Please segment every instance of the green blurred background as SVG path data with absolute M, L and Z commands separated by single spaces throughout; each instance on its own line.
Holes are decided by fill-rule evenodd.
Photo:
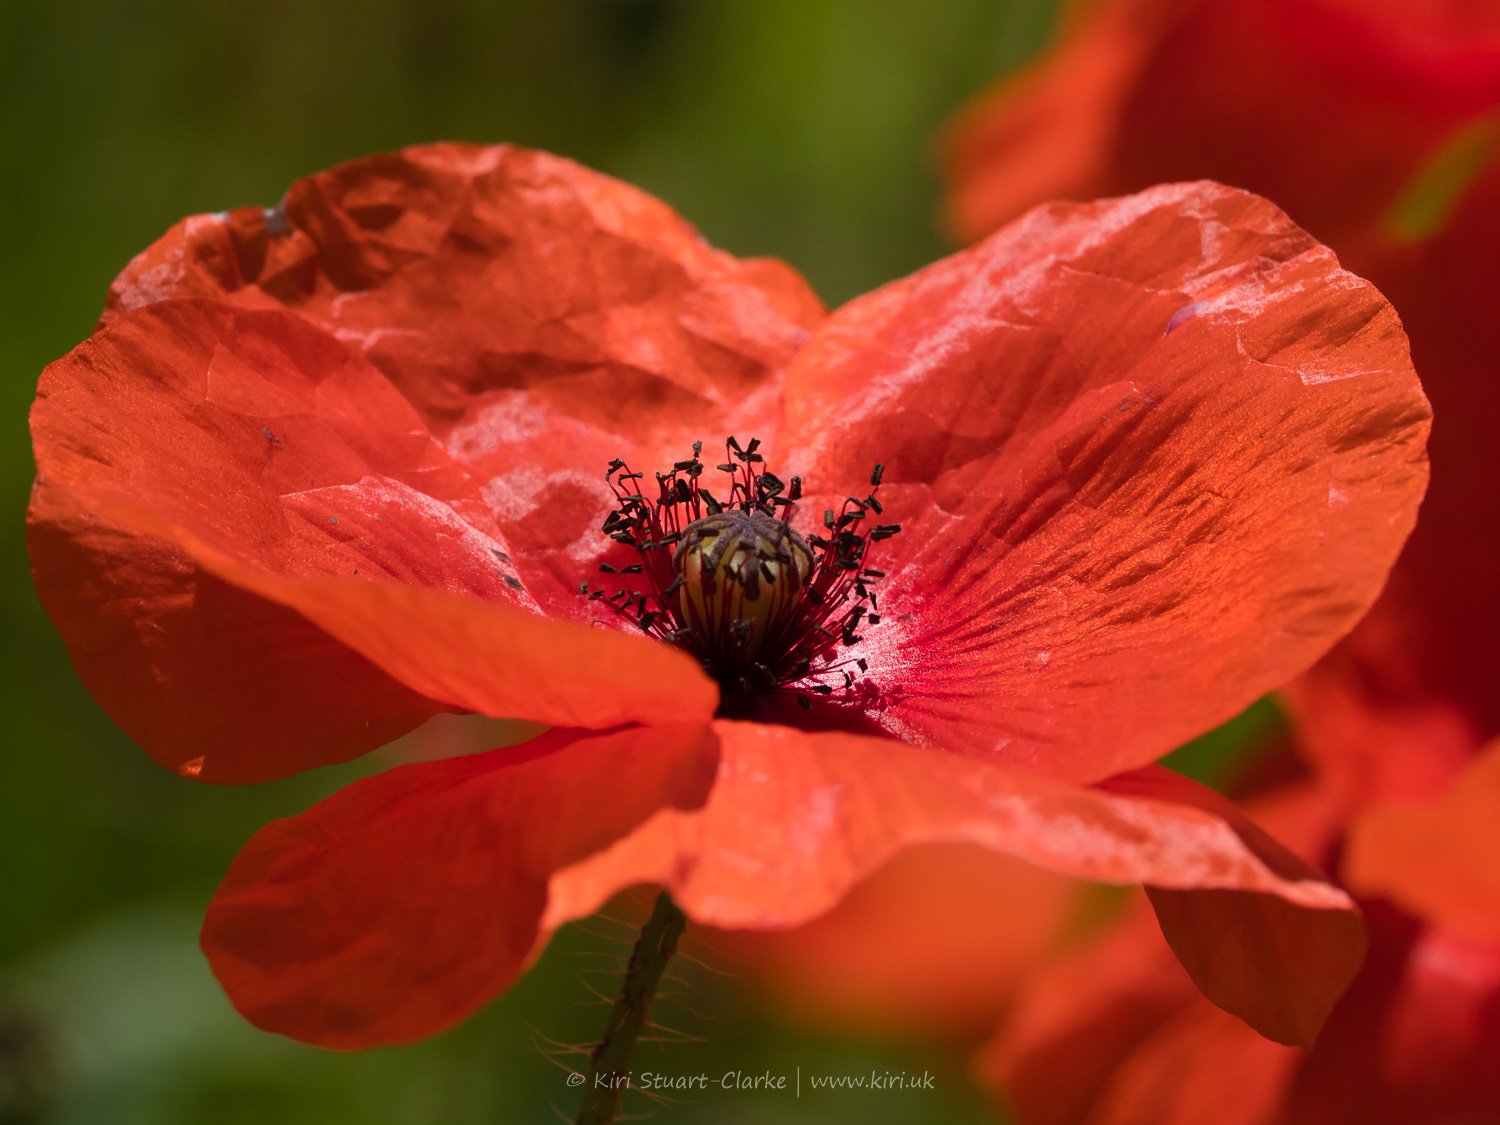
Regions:
M 728 251 L 786 258 L 834 305 L 945 253 L 936 229 L 935 130 L 966 97 L 1033 54 L 1049 35 L 1053 0 L 517 0 L 374 0 L 368 3 L 7 0 L 0 8 L 0 86 L 3 90 L 0 289 L 3 416 L 4 785 L 0 789 L 4 906 L 0 919 L 0 1121 L 124 1125 L 275 1122 L 450 1123 L 552 1120 L 575 1105 L 547 1045 L 588 1041 L 604 1019 L 587 986 L 614 990 L 609 960 L 627 952 L 629 934 L 605 920 L 565 934 L 521 986 L 456 1032 L 414 1047 L 352 1055 L 323 1052 L 254 1031 L 231 1012 L 195 948 L 198 917 L 235 849 L 267 820 L 300 810 L 369 765 L 329 770 L 259 789 L 215 789 L 188 784 L 151 765 L 83 692 L 32 593 L 20 530 L 32 469 L 24 420 L 40 368 L 87 336 L 114 273 L 178 217 L 276 200 L 295 177 L 361 154 L 434 139 L 509 140 L 562 153 L 661 195 Z M 985 1102 L 964 1083 L 964 1062 L 919 1044 L 827 1039 L 758 1010 L 733 981 L 687 967 L 693 1007 L 669 1021 L 704 1042 L 648 1051 L 636 1063 L 666 1071 L 932 1069 L 937 1092 L 785 1095 L 713 1092 L 643 1109 L 662 1122 L 958 1122 L 987 1120 Z

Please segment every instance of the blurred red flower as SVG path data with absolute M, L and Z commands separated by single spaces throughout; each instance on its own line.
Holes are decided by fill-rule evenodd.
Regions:
M 1500 11 L 1484 0 L 1246 0 L 1224 5 L 1209 0 L 1072 0 L 1065 10 L 1062 42 L 1048 57 L 978 98 L 956 121 L 950 147 L 950 220 L 964 240 L 977 239 L 1043 198 L 1094 196 L 1134 190 L 1154 177 L 1197 178 L 1207 169 L 1227 184 L 1275 186 L 1278 204 L 1317 237 L 1336 246 L 1412 236 L 1423 213 L 1411 191 L 1420 173 L 1457 138 L 1469 138 L 1469 147 L 1450 151 L 1445 171 L 1461 180 L 1497 138 L 1476 127 L 1500 99 Z
M 1310 857 L 1333 866 L 1342 851 L 1344 874 L 1364 906 L 1371 937 L 1370 956 L 1310 1053 L 1269 1042 L 1202 1000 L 1183 971 L 1165 955 L 1148 912 L 1139 909 L 1103 937 L 1052 962 L 1020 986 L 1017 1002 L 981 1062 L 981 1075 L 1001 1087 L 1026 1125 L 1223 1122 L 1227 1125 L 1326 1123 L 1488 1121 L 1500 1106 L 1500 1075 L 1493 1063 L 1500 1046 L 1500 887 L 1495 886 L 1500 839 L 1500 744 L 1495 744 L 1436 799 L 1381 802 L 1356 818 L 1345 837 L 1344 814 L 1327 789 L 1303 780 L 1252 804 L 1257 820 Z
M 233 1002 L 259 1026 L 340 1047 L 412 1039 L 454 1023 L 505 987 L 557 926 L 637 883 L 668 887 L 690 918 L 725 928 L 781 928 L 808 920 L 900 850 L 919 842 L 972 843 L 1083 878 L 1147 884 L 1169 941 L 1206 993 L 1278 1040 L 1307 1042 L 1353 971 L 1363 943 L 1343 895 L 1240 818 L 1232 806 L 1149 763 L 1310 663 L 1374 598 L 1423 490 L 1426 412 L 1395 316 L 1370 288 L 1262 200 L 1212 184 L 1154 188 L 1131 199 L 1042 209 L 974 248 L 827 314 L 787 267 L 710 249 L 687 224 L 653 198 L 552 156 L 444 144 L 356 162 L 296 183 L 283 205 L 185 220 L 127 267 L 97 333 L 45 372 L 32 418 L 39 473 L 29 524 L 38 589 L 81 674 L 111 714 L 161 762 L 189 777 L 254 782 L 358 755 L 441 711 L 475 711 L 557 725 L 522 748 L 399 767 L 258 833 L 236 861 L 207 914 L 203 943 Z M 621 464 L 690 473 L 692 442 L 755 434 L 798 462 L 810 511 L 841 510 L 884 463 L 878 613 L 826 619 L 840 628 L 772 691 L 723 716 L 745 681 L 684 654 L 729 640 L 705 625 L 677 649 L 616 627 L 623 620 L 580 593 L 603 563 L 629 562 L 601 531 Z M 739 594 L 644 594 L 636 610 L 685 618 Z M 649 573 L 658 548 L 609 517 L 614 536 L 637 547 Z

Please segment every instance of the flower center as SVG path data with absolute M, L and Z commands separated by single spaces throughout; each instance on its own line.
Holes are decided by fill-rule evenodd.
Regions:
M 639 485 L 645 474 L 631 471 L 622 460 L 612 461 L 605 476 L 618 503 L 601 528 L 608 537 L 633 551 L 638 561 L 622 565 L 600 563 L 602 572 L 635 578 L 640 588 L 622 588 L 611 594 L 583 583 L 579 591 L 632 621 L 644 631 L 691 652 L 721 685 L 728 708 L 762 693 L 791 693 L 806 707 L 814 696 L 831 696 L 853 689 L 868 668 L 866 660 L 850 652 L 862 639 L 859 628 L 880 623 L 875 585 L 884 573 L 867 565 L 870 544 L 897 534 L 900 524 L 883 524 L 861 532 L 866 515 L 883 511 L 876 496 L 884 467 L 876 465 L 866 498 L 848 498 L 840 510 L 823 512 L 823 534 L 805 536 L 792 527 L 794 509 L 802 494 L 800 477 L 785 482 L 766 470 L 757 439 L 742 447 L 732 436 L 726 444 L 727 461 L 716 468 L 728 478 L 723 500 L 702 485 L 701 443 L 694 444 L 692 457 L 655 476 L 655 496 L 648 496 Z
M 797 602 L 813 567 L 813 553 L 803 538 L 787 522 L 761 512 L 732 509 L 703 517 L 688 525 L 673 557 L 677 573 L 684 581 L 676 593 L 676 609 L 684 626 L 716 646 L 710 662 L 726 668 L 749 659 L 751 668 L 796 620 Z

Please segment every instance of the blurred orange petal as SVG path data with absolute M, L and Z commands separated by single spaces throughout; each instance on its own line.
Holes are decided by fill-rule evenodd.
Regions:
M 1442 796 L 1424 803 L 1382 803 L 1366 810 L 1351 824 L 1344 870 L 1349 885 L 1364 896 L 1389 898 L 1404 909 L 1455 935 L 1473 940 L 1500 943 L 1500 742 L 1495 743 L 1473 761 Z
M 842 1032 L 918 1038 L 973 1039 L 992 1029 L 1021 979 L 1079 927 L 1091 896 L 1086 885 L 1023 861 L 971 846 L 943 844 L 915 847 L 897 855 L 827 913 L 798 928 L 781 931 L 709 931 L 702 935 L 709 949 L 728 956 L 733 970 L 750 978 L 755 990 L 799 1019 L 816 1021 Z

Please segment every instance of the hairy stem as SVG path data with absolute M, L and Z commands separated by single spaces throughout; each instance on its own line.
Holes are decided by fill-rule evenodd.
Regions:
M 620 994 L 613 1007 L 603 1035 L 591 1055 L 591 1065 L 583 1086 L 583 1099 L 576 1121 L 578 1125 L 611 1125 L 620 1100 L 629 1085 L 629 1059 L 649 1012 L 649 1008 L 659 982 L 683 932 L 686 918 L 665 890 L 658 897 L 630 958 Z

